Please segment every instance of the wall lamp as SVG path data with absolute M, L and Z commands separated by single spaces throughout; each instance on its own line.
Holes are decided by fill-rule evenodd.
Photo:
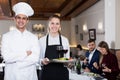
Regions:
M 83 30 L 86 35 L 88 32 L 87 24 L 84 24 L 83 26 Z
M 104 34 L 105 32 L 103 27 L 103 23 L 101 22 L 100 22 L 98 24 L 98 31 L 95 33 L 100 34 Z

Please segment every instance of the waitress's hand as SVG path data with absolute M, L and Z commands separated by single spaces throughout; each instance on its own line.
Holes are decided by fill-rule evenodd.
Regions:
M 42 60 L 42 64 L 45 65 L 49 64 L 50 62 L 51 61 L 47 58 L 45 58 Z
M 72 63 L 68 63 L 67 66 L 68 68 L 72 69 L 72 67 L 76 66 Z

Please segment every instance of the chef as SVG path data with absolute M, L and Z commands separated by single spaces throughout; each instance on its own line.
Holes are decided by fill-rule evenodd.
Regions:
M 34 13 L 34 12 L 30 5 L 24 2 L 20 2 L 16 4 L 12 8 L 15 13 L 14 22 L 15 20 L 16 25 L 16 29 L 8 32 L 3 35 L 1 44 L 2 44 L 1 50 L 3 58 L 4 58 L 5 64 L 5 73 L 4 80 L 37 80 L 36 65 L 39 59 L 39 55 L 40 51 L 39 49 L 38 38 L 33 34 L 26 29 L 26 26 L 28 22 L 28 17 L 33 15 Z

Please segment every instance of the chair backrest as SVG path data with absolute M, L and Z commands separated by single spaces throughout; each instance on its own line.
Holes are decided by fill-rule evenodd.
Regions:
M 120 70 L 120 50 L 118 51 L 116 51 L 116 55 L 118 62 L 119 68 Z

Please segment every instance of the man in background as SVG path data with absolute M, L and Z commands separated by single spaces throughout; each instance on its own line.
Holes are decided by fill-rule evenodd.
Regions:
M 97 63 L 99 65 L 100 52 L 96 49 L 96 47 L 95 40 L 90 39 L 89 41 L 88 39 L 88 43 L 87 46 L 89 50 L 87 51 L 85 55 L 86 57 L 83 62 L 82 68 L 83 68 L 85 72 L 89 72 L 98 73 L 100 72 L 92 65 L 95 63 Z

